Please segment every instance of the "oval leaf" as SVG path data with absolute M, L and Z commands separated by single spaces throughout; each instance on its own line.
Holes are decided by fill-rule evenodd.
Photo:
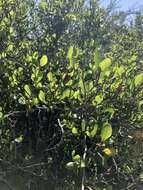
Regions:
M 73 161 L 81 160 L 80 159 L 80 155 L 78 154 L 74 156 L 73 157 Z
M 25 93 L 26 96 L 29 97 L 31 96 L 31 91 L 30 86 L 26 84 L 24 87 Z
M 49 72 L 47 75 L 49 81 L 51 82 L 53 80 L 53 76 L 52 72 Z
M 72 46 L 70 46 L 68 50 L 67 58 L 68 58 L 70 62 L 72 59 L 74 47 Z
M 66 89 L 63 93 L 62 98 L 63 99 L 70 96 L 70 89 Z
M 70 67 L 73 67 L 72 59 L 73 55 L 74 47 L 72 46 L 70 46 L 67 54 L 67 57 L 69 61 L 70 65 Z
M 46 65 L 48 61 L 48 57 L 45 55 L 44 54 L 40 60 L 40 66 L 42 67 Z
M 107 69 L 111 64 L 111 59 L 107 58 L 105 59 L 101 62 L 99 64 L 100 69 L 101 67 L 101 71 L 103 71 Z
M 69 169 L 74 167 L 75 165 L 75 163 L 73 162 L 69 162 L 66 164 L 66 168 L 70 168 Z
M 134 83 L 135 81 L 135 86 L 139 86 L 140 85 L 143 83 L 143 73 L 139 74 L 135 77 Z
M 110 124 L 109 123 L 105 123 L 103 126 L 102 130 L 101 131 L 101 139 L 102 141 L 106 141 L 107 139 L 111 137 L 112 133 L 112 128 Z
M 41 89 L 38 96 L 40 101 L 44 103 L 45 103 L 45 94 Z
M 97 95 L 93 101 L 92 100 L 93 105 L 98 105 L 102 102 L 104 98 L 102 94 L 98 94 L 100 95 Z
M 97 133 L 98 125 L 99 124 L 95 124 L 93 127 L 93 128 L 90 132 L 90 136 L 91 138 L 95 137 L 96 133 Z
M 3 113 L 1 111 L 0 114 L 0 120 L 3 116 Z
M 86 167 L 85 162 L 84 160 L 81 160 L 80 165 L 81 168 L 85 168 Z
M 111 149 L 107 148 L 106 147 L 103 151 L 107 156 L 111 156 L 112 154 L 112 153 Z
M 76 127 L 73 127 L 72 129 L 72 133 L 76 135 L 77 133 L 78 135 L 78 131 Z

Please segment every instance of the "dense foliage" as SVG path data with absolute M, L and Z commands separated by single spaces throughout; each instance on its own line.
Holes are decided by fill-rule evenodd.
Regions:
M 40 176 L 53 180 L 53 184 L 59 179 L 60 183 L 68 186 L 69 181 L 72 185 L 69 189 L 84 188 L 99 188 L 110 189 L 115 188 L 120 184 L 122 189 L 133 185 L 138 181 L 142 179 L 143 168 L 142 163 L 143 159 L 141 142 L 143 141 L 143 134 L 142 130 L 143 120 L 143 72 L 142 68 L 143 60 L 143 17 L 142 13 L 137 12 L 132 24 L 122 20 L 124 13 L 112 12 L 112 7 L 103 10 L 98 1 L 94 0 L 87 1 L 83 0 L 77 0 L 73 1 L 67 0 L 51 0 L 47 1 L 43 0 L 36 2 L 32 0 L 6 0 L 0 0 L 0 135 L 0 150 L 2 163 L 14 163 L 15 168 L 25 171 L 25 166 L 30 165 L 27 171 L 38 176 L 40 171 Z

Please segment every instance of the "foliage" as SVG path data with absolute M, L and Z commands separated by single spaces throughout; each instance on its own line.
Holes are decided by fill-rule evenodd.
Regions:
M 1 40 L 0 49 L 0 114 L 1 128 L 0 149 L 3 159 L 13 160 L 17 160 L 21 163 L 29 162 L 33 159 L 42 160 L 48 164 L 48 168 L 54 171 L 55 163 L 58 170 L 59 179 L 63 177 L 60 171 L 64 170 L 68 177 L 73 175 L 76 183 L 80 186 L 79 177 L 83 179 L 82 183 L 87 184 L 84 177 L 86 176 L 90 185 L 103 185 L 107 184 L 111 190 L 111 186 L 119 181 L 125 176 L 129 179 L 136 172 L 138 167 L 142 169 L 137 162 L 141 162 L 142 156 L 135 163 L 135 167 L 131 165 L 132 159 L 129 158 L 129 151 L 131 147 L 131 138 L 134 138 L 137 129 L 142 127 L 143 117 L 142 107 L 143 103 L 143 84 L 142 57 L 143 44 L 138 40 L 138 33 L 143 28 L 138 28 L 139 16 L 135 19 L 135 24 L 130 26 L 123 23 L 118 26 L 117 23 L 118 19 L 113 15 L 108 13 L 108 10 L 101 8 L 98 1 L 92 0 L 87 5 L 85 0 L 67 1 L 58 1 L 54 0 L 46 2 L 42 0 L 36 4 L 34 1 L 7 0 L 9 1 L 0 1 L 0 36 Z M 79 176 L 77 180 L 75 176 Z

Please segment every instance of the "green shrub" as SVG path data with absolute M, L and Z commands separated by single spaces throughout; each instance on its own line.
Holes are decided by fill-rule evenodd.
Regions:
M 27 2 L 13 1 L 9 0 L 6 5 L 0 0 L 0 10 L 2 14 L 0 26 L 1 49 L 0 56 L 0 116 L 1 126 L 0 151 L 5 159 L 14 159 L 29 160 L 34 157 L 40 158 L 44 158 L 50 168 L 55 168 L 55 162 L 58 166 L 59 172 L 63 170 L 68 173 L 82 177 L 82 186 L 85 182 L 85 176 L 92 184 L 97 183 L 108 184 L 109 177 L 111 180 L 110 185 L 119 180 L 124 176 L 130 176 L 134 174 L 134 168 L 131 164 L 131 160 L 127 161 L 129 154 L 131 139 L 135 137 L 132 131 L 142 127 L 143 116 L 142 109 L 143 102 L 142 98 L 143 94 L 143 73 L 140 67 L 141 57 L 137 50 L 140 46 L 142 50 L 142 45 L 137 43 L 138 45 L 136 50 L 132 42 L 134 34 L 122 30 L 118 37 L 116 32 L 110 35 L 109 42 L 107 36 L 102 37 L 102 35 L 109 31 L 107 23 L 103 23 L 106 16 L 106 10 L 100 8 L 97 2 L 92 0 L 91 7 L 85 6 L 84 1 L 75 1 L 75 3 L 68 1 L 68 5 L 63 2 L 53 1 L 48 4 L 44 0 L 37 4 L 32 1 Z M 24 152 L 20 152 L 20 147 L 24 147 L 25 142 L 29 143 Z M 121 44 L 117 39 L 122 37 Z M 90 27 L 90 22 L 93 18 L 93 22 Z M 113 25 L 112 20 L 108 24 Z

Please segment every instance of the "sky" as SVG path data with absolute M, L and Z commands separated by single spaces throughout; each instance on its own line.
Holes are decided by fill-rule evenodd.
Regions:
M 143 9 L 143 0 L 117 0 L 119 7 L 121 10 L 126 10 L 134 8 L 137 9 L 135 8 Z M 107 6 L 110 1 L 111 0 L 101 0 L 102 4 L 105 6 Z

